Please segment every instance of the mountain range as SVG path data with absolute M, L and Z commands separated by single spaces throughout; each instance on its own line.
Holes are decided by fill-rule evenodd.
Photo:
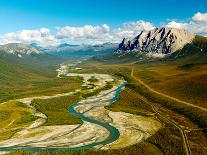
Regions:
M 57 46 L 42 47 L 35 43 L 28 45 L 17 43 L 12 43 L 4 45 L 0 45 L 0 53 L 1 59 L 11 60 L 16 62 L 21 61 L 29 63 L 35 62 L 40 63 L 48 62 L 52 63 L 52 61 L 58 62 L 62 61 L 62 59 L 67 57 L 86 56 L 113 55 L 112 54 L 118 55 L 118 57 L 129 54 L 135 54 L 135 60 L 138 54 L 139 58 L 141 53 L 141 60 L 143 56 L 154 58 L 161 58 L 172 57 L 176 58 L 185 56 L 186 55 L 207 53 L 207 45 L 205 37 L 195 35 L 183 29 L 170 28 L 166 27 L 162 27 L 160 28 L 156 28 L 152 30 L 148 31 L 144 31 L 140 32 L 137 36 L 128 39 L 124 38 L 120 44 L 114 43 L 107 43 L 96 45 L 74 45 L 66 43 L 61 44 Z M 132 55 L 131 57 L 134 59 Z
M 57 46 L 53 46 L 45 48 L 44 50 L 40 49 L 42 51 L 53 55 L 62 57 L 75 56 L 90 56 L 99 55 L 108 54 L 112 54 L 114 50 L 118 47 L 118 44 L 114 43 L 108 43 L 93 45 L 73 45 L 65 43 Z

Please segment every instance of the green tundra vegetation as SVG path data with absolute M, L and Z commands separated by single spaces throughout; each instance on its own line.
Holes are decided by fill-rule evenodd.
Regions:
M 9 138 L 14 134 L 25 127 L 29 125 L 39 117 L 34 116 L 32 110 L 24 104 L 19 102 L 14 101 L 10 101 L 5 104 L 0 104 L 0 122 L 1 120 L 0 126 L 1 130 L 0 131 L 0 140 L 4 140 Z
M 111 82 L 107 81 L 105 87 L 104 85 L 103 90 L 108 90 L 112 88 L 113 88 L 113 82 Z
M 89 79 L 88 80 L 89 82 L 94 83 L 100 81 L 98 79 L 93 76 Z
M 82 91 L 81 93 L 83 98 L 86 98 L 97 95 L 102 91 L 104 90 L 108 90 L 112 88 L 113 88 L 113 82 L 111 82 L 107 81 L 105 85 L 106 86 L 101 87 L 103 88 L 98 88 L 92 91 L 85 91 L 87 92 L 83 91 L 85 92 Z M 85 88 L 84 90 L 86 90 Z
M 22 124 L 31 122 L 35 121 L 38 117 L 31 114 L 27 114 L 29 115 L 26 115 L 20 119 L 20 120 L 15 123 L 19 124 Z
M 52 125 L 64 125 L 81 124 L 82 122 L 83 121 L 79 118 L 69 113 L 69 107 L 73 104 L 74 104 L 80 100 L 80 96 L 79 93 L 77 93 L 72 95 L 55 98 L 49 99 L 36 99 L 32 101 L 32 106 L 33 106 L 39 111 L 47 116 L 47 120 L 45 124 L 44 124 L 45 126 Z
M 0 93 L 0 102 L 8 101 L 9 100 L 19 98 L 35 96 L 44 95 L 50 95 L 59 93 L 63 93 L 72 91 L 75 89 L 79 88 L 82 83 L 82 79 L 81 78 L 73 77 L 68 77 L 60 78 L 56 77 L 58 73 L 54 70 L 58 68 L 58 64 L 52 67 L 38 66 L 37 67 L 33 66 L 25 65 L 0 59 L 0 86 L 1 84 Z
M 142 80 L 153 88 L 161 92 L 166 94 L 191 103 L 202 106 L 207 107 L 207 102 L 206 104 L 207 96 L 206 97 L 207 90 L 206 92 L 207 85 L 206 81 L 207 75 L 207 64 L 205 63 L 199 63 L 175 64 L 171 63 L 169 64 L 159 65 L 155 64 L 147 65 L 138 65 L 135 67 L 134 76 L 137 77 Z
M 116 102 L 106 107 L 105 108 L 112 111 L 117 111 L 117 112 L 121 111 L 134 114 L 140 115 L 149 116 L 153 114 L 153 112 L 150 106 L 144 102 L 141 98 L 141 96 L 132 89 L 127 86 L 121 93 L 120 99 Z

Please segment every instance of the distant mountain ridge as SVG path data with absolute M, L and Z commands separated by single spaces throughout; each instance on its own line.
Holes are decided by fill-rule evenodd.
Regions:
M 183 48 L 186 44 L 192 42 L 195 37 L 195 35 L 183 29 L 170 28 L 166 27 L 162 27 L 160 28 L 156 28 L 152 30 L 148 31 L 143 31 L 135 37 L 131 39 L 128 39 L 124 38 L 120 44 L 117 50 L 115 50 L 115 53 L 123 53 L 137 51 L 148 53 L 158 54 L 165 55 L 170 54 L 178 50 Z
M 45 53 L 38 49 L 41 48 L 41 47 L 35 44 L 31 45 L 24 44 L 18 43 L 9 43 L 11 44 L 0 45 L 0 60 L 4 61 L 9 63 L 10 62 L 23 65 L 34 66 L 40 66 L 38 67 L 44 66 L 48 66 L 52 64 L 53 65 L 61 63 L 63 60 L 63 59 L 56 56 L 50 55 L 52 54 Z M 33 46 L 37 46 L 36 48 Z
M 64 43 L 62 44 L 61 44 L 57 46 L 58 48 L 71 47 L 76 47 L 81 45 L 76 45 Z
M 93 45 L 73 45 L 65 43 L 54 47 L 50 47 L 42 51 L 53 55 L 64 57 L 71 56 L 91 56 L 98 55 L 109 54 L 113 53 L 113 52 L 118 46 L 118 44 L 114 43 L 108 43 Z
M 17 43 L 8 43 L 10 44 L 0 45 L 0 55 L 2 58 L 11 59 L 21 59 L 22 61 L 28 59 L 34 59 L 39 60 L 43 58 L 50 57 L 51 59 L 51 56 L 59 58 L 72 57 L 80 56 L 83 57 L 93 56 L 97 55 L 112 54 L 114 50 L 118 47 L 118 43 L 108 43 L 93 45 L 88 45 L 84 44 L 80 45 L 76 45 L 65 43 L 54 46 L 52 45 L 47 47 L 43 47 L 39 45 L 36 43 L 27 44 Z
M 1 52 L 5 52 L 5 54 L 10 54 L 14 56 L 18 56 L 17 57 L 21 58 L 25 55 L 30 56 L 28 55 L 36 54 L 34 55 L 39 55 L 42 53 L 38 50 L 37 49 L 25 44 L 15 43 L 9 43 L 11 44 L 0 45 L 0 50 Z

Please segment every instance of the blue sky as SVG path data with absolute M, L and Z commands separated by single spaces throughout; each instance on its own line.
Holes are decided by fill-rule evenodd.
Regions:
M 0 0 L 0 26 L 1 24 L 0 35 L 2 35 L 11 32 L 19 31 L 25 29 L 34 29 L 47 28 L 51 31 L 56 31 L 57 26 L 58 28 L 67 26 L 76 27 L 82 27 L 86 25 L 90 25 L 94 26 L 106 24 L 111 28 L 109 29 L 115 29 L 121 27 L 122 24 L 126 22 L 132 22 L 141 20 L 152 23 L 153 26 L 159 26 L 166 23 L 170 21 L 183 22 L 189 22 L 196 13 L 207 13 L 207 0 Z

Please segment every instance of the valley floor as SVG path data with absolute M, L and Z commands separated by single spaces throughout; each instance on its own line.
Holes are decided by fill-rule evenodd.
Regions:
M 80 89 L 72 94 L 57 95 L 58 98 L 51 102 L 51 97 L 36 98 L 32 103 L 33 98 L 18 100 L 18 103 L 12 101 L 7 104 L 0 105 L 6 108 L 15 108 L 19 112 L 11 114 L 22 121 L 17 126 L 24 131 L 15 130 L 17 121 L 12 119 L 8 116 L 11 111 L 2 112 L 0 118 L 7 119 L 4 125 L 6 129 L 11 128 L 15 129 L 8 132 L 2 132 L 0 136 L 2 140 L 1 144 L 10 145 L 21 137 L 28 140 L 33 137 L 33 146 L 63 146 L 67 143 L 67 147 L 81 146 L 94 142 L 93 150 L 69 153 L 67 154 L 128 154 L 132 155 L 153 154 L 157 155 L 170 154 L 184 154 L 188 155 L 195 154 L 207 154 L 207 134 L 206 92 L 207 88 L 205 79 L 206 71 L 206 64 L 178 64 L 174 65 L 170 64 L 128 64 L 107 64 L 87 61 L 74 67 L 70 65 L 69 69 L 64 67 L 60 70 L 61 78 L 68 76 L 81 76 L 84 82 Z M 74 106 L 74 110 L 81 114 L 78 116 L 67 116 L 63 113 L 57 110 L 55 106 L 58 102 L 61 103 L 58 108 L 62 110 L 77 102 Z M 116 91 L 124 80 L 128 83 L 121 92 L 120 99 L 111 104 L 107 103 L 116 95 Z M 120 134 L 114 142 L 100 145 L 99 142 L 103 142 L 110 136 L 112 131 L 115 133 L 117 128 Z M 89 123 L 85 120 L 85 117 L 95 120 L 94 124 Z M 62 104 L 68 102 L 67 97 L 72 97 L 70 104 Z M 66 74 L 65 70 L 73 73 L 75 68 L 75 74 Z M 30 109 L 26 108 L 22 102 L 32 107 Z M 68 119 L 61 120 L 58 116 L 63 116 Z M 23 143 L 20 145 L 31 145 L 29 140 L 27 143 Z M 50 152 L 38 153 L 39 154 L 53 154 Z M 34 129 L 29 129 L 28 126 L 33 127 L 39 127 Z M 12 154 L 20 154 L 23 152 L 13 152 Z M 70 138 L 64 139 L 68 133 Z M 34 108 L 38 109 L 34 115 Z M 11 137 L 11 141 L 4 140 Z M 42 136 L 42 142 L 38 140 Z M 51 142 L 49 137 L 53 137 Z M 63 139 L 66 143 L 61 143 Z M 115 82 L 112 76 L 116 78 Z M 55 117 L 53 113 L 58 114 Z M 83 125 L 75 125 L 81 123 Z M 55 154 L 63 154 L 60 152 Z M 41 115 L 43 113 L 48 115 Z M 47 142 L 43 139 L 46 138 Z

